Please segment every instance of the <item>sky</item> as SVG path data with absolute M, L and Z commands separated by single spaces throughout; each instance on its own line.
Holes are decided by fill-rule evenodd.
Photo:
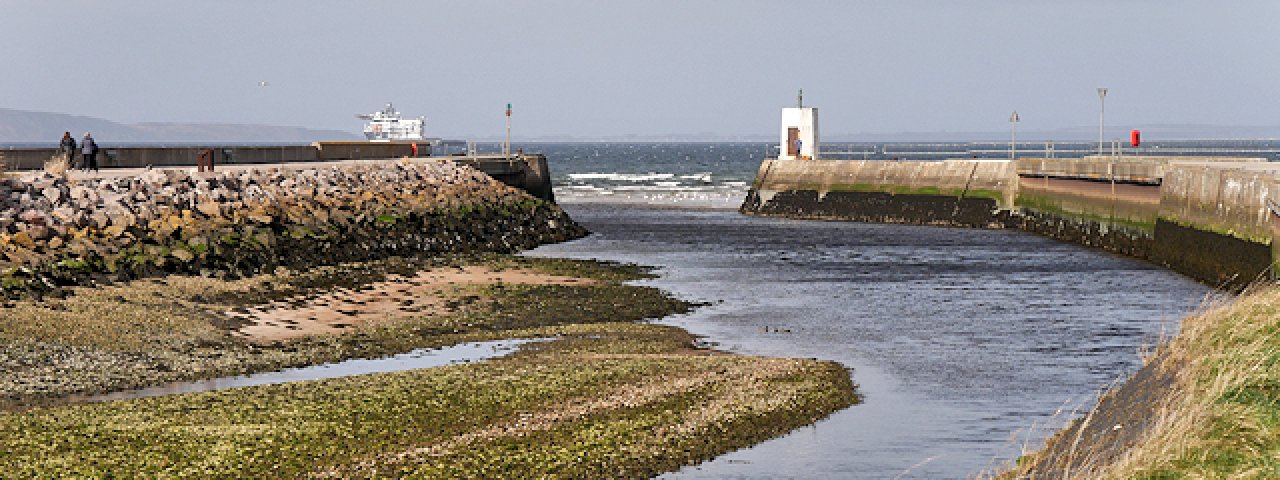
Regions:
M 1109 87 L 1105 108 L 1108 126 L 1187 124 L 1280 126 L 1280 1 L 1091 0 L 671 1 L 658 0 L 418 1 L 237 0 L 189 1 L 0 0 L 0 108 L 66 113 L 126 122 L 205 122 L 262 124 L 359 131 L 363 123 L 353 116 L 391 103 L 408 116 L 426 115 L 428 135 L 452 138 L 501 135 L 505 130 L 504 105 L 513 104 L 513 133 L 518 137 L 652 135 L 771 135 L 778 129 L 779 108 L 794 105 L 797 89 L 804 88 L 806 105 L 820 107 L 823 133 L 1007 131 L 1011 111 L 1021 114 L 1020 131 L 1096 126 L 1100 107 L 1096 87 Z

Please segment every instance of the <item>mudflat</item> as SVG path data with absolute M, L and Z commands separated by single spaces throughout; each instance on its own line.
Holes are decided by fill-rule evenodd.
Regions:
M 389 274 L 386 280 L 363 285 L 355 289 L 339 288 L 316 294 L 302 294 L 251 307 L 226 311 L 226 316 L 248 323 L 231 333 L 255 343 L 266 343 L 317 335 L 336 335 L 356 326 L 380 322 L 393 322 L 400 318 L 417 315 L 442 315 L 451 312 L 450 300 L 460 287 L 483 285 L 581 285 L 593 283 L 591 279 L 549 274 L 530 269 L 496 269 L 488 266 L 468 265 L 425 270 L 412 275 Z
M 19 476 L 56 477 L 151 476 L 309 477 L 552 478 L 643 478 L 701 461 L 808 424 L 858 401 L 848 370 L 833 362 L 741 356 L 699 348 L 688 331 L 644 322 L 695 307 L 653 288 L 623 284 L 650 275 L 641 267 L 597 262 L 487 255 L 384 260 L 323 267 L 301 272 L 284 270 L 237 280 L 174 276 L 96 288 L 76 288 L 61 298 L 14 301 L 0 315 L 0 357 L 13 374 L 1 382 L 11 410 L 0 414 L 0 470 Z M 501 338 L 553 338 L 528 345 L 509 357 L 471 364 L 90 404 L 68 404 L 67 396 L 403 352 L 411 349 Z M 341 329 L 310 312 L 321 304 L 348 320 Z M 292 329 L 305 317 L 315 325 Z

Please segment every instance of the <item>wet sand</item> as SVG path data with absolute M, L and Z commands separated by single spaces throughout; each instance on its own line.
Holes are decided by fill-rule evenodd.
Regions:
M 246 326 L 234 331 L 233 335 L 255 343 L 272 343 L 309 336 L 340 334 L 353 326 L 392 321 L 403 317 L 447 314 L 457 309 L 448 302 L 447 290 L 469 286 L 513 284 L 538 285 L 589 285 L 597 282 L 590 279 L 547 274 L 527 269 L 496 269 L 475 265 L 437 268 L 420 272 L 413 276 L 390 275 L 387 280 L 360 286 L 354 289 L 340 288 L 319 294 L 301 295 L 248 308 L 224 312 L 230 317 L 248 322 Z

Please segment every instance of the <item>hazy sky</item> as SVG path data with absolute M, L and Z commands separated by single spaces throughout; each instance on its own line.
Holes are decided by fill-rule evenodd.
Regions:
M 0 0 L 0 108 L 72 113 L 125 122 L 160 121 L 256 123 L 359 131 L 362 123 L 352 115 L 377 109 L 390 100 L 405 114 L 428 116 L 428 134 L 452 137 L 501 134 L 505 103 L 514 103 L 517 135 L 602 135 L 691 133 L 770 134 L 777 130 L 778 107 L 793 105 L 797 88 L 805 88 L 806 104 L 820 107 L 824 133 L 1007 130 L 1010 111 L 1017 109 L 1027 130 L 1096 125 L 1099 102 L 1094 88 L 1107 85 L 1107 124 L 1118 126 L 1177 123 L 1280 126 L 1280 1 L 1085 0 L 679 1 L 234 1 L 90 1 Z

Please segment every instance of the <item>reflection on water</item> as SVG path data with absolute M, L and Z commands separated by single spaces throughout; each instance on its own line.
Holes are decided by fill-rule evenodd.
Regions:
M 388 357 L 373 359 L 353 359 L 340 362 L 256 374 L 187 382 L 179 382 L 141 389 L 123 391 L 100 395 L 76 397 L 68 399 L 73 402 L 100 402 L 226 389 L 230 388 L 342 377 L 372 373 L 400 371 L 465 363 L 494 358 L 511 353 L 522 344 L 550 339 L 512 339 L 469 343 L 434 349 L 420 349 Z
M 743 216 L 731 211 L 701 211 L 600 204 L 567 204 L 567 211 L 596 234 L 576 242 L 540 247 L 532 255 L 606 259 L 660 266 L 662 277 L 646 282 L 688 299 L 714 303 L 687 315 L 664 320 L 705 336 L 725 349 L 741 353 L 830 359 L 851 367 L 865 401 L 813 426 L 674 474 L 670 478 L 963 478 L 1015 457 L 1031 426 L 1033 445 L 1067 418 L 1053 415 L 1067 402 L 1084 403 L 1099 388 L 1138 366 L 1137 348 L 1150 343 L 1202 300 L 1208 288 L 1149 264 L 1019 232 L 775 219 Z

